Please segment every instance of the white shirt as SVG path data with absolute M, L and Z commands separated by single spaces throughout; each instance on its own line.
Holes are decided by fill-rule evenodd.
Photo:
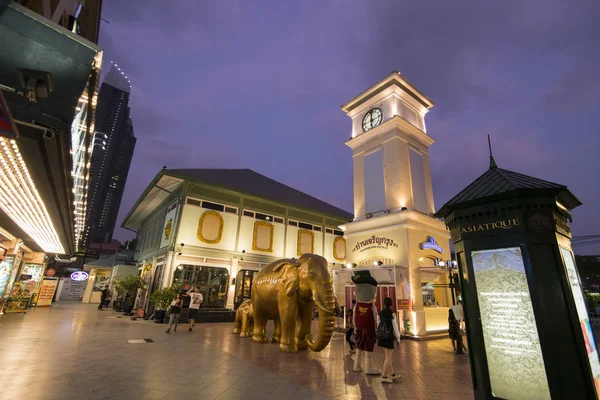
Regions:
M 189 295 L 191 299 L 190 301 L 189 308 L 192 309 L 199 309 L 201 304 L 203 301 L 203 297 L 202 293 L 191 292 L 187 295 Z

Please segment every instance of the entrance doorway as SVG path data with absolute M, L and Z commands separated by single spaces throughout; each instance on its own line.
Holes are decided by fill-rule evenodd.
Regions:
M 234 309 L 236 309 L 245 301 L 251 299 L 252 287 L 252 282 L 256 273 L 259 271 L 243 269 L 238 272 L 236 279 L 235 296 L 234 305 Z

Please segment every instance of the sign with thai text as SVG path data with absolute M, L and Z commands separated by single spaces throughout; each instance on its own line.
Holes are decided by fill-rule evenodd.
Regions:
M 357 251 L 362 252 L 371 249 L 378 248 L 383 249 L 387 249 L 393 247 L 397 248 L 398 244 L 392 239 L 384 237 L 378 237 L 373 235 L 373 236 L 365 240 L 357 242 L 352 250 L 353 252 Z
M 51 304 L 57 287 L 58 281 L 56 278 L 44 278 L 41 286 L 37 301 L 37 306 L 48 306 Z
M 442 247 L 437 244 L 434 237 L 433 236 L 429 236 L 427 241 L 422 243 L 421 244 L 421 249 L 426 250 L 426 249 L 430 249 L 435 251 L 439 253 L 443 253 L 443 251 Z

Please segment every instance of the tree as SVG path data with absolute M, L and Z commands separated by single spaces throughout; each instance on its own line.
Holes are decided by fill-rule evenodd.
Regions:
M 127 275 L 120 280 L 116 281 L 116 288 L 120 295 L 127 295 L 127 293 L 130 297 L 134 297 L 137 295 L 137 291 L 141 288 L 144 288 L 145 284 L 143 278 L 137 275 Z
M 179 290 L 179 286 L 170 286 L 172 287 L 163 288 L 156 291 L 152 293 L 151 297 L 151 301 L 155 306 L 157 310 L 166 310 L 171 302 L 176 296 Z

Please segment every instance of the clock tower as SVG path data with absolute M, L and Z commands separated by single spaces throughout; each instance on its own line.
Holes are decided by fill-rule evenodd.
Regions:
M 347 242 L 347 264 L 356 268 L 390 271 L 388 286 L 395 286 L 398 308 L 402 309 L 405 332 L 419 336 L 447 328 L 448 307 L 452 305 L 447 276 L 436 265 L 438 260 L 450 260 L 449 235 L 443 222 L 432 217 L 435 210 L 430 167 L 429 147 L 436 142 L 426 132 L 425 117 L 435 103 L 398 72 L 394 72 L 341 107 L 352 121 L 351 138 L 345 143 L 352 150 L 354 191 L 354 221 L 342 226 Z M 427 305 L 440 305 L 435 311 Z

